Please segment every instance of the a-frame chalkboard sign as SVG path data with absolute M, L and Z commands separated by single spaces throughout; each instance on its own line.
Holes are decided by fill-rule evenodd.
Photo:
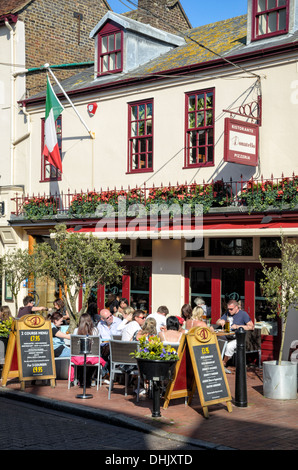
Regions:
M 232 412 L 231 397 L 229 387 L 223 365 L 216 335 L 208 328 L 197 327 L 190 330 L 181 341 L 178 351 L 179 359 L 177 363 L 173 379 L 168 385 L 165 396 L 164 409 L 168 406 L 170 399 L 184 397 L 188 399 L 188 404 L 190 405 L 196 386 L 197 386 L 199 396 L 205 418 L 209 418 L 208 407 L 210 405 L 226 402 L 228 411 Z
M 14 320 L 7 347 L 5 362 L 2 373 L 2 386 L 6 386 L 8 378 L 19 378 L 22 391 L 25 387 L 25 381 L 50 379 L 51 387 L 55 386 L 56 373 L 53 347 L 51 321 L 45 319 L 40 315 L 29 314 L 17 320 Z

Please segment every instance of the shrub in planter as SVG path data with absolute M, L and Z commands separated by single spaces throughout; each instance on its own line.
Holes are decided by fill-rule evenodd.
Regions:
M 281 252 L 280 266 L 267 267 L 262 259 L 260 259 L 263 269 L 264 278 L 261 282 L 261 286 L 264 295 L 271 305 L 272 316 L 278 316 L 282 321 L 282 326 L 281 343 L 278 360 L 275 365 L 280 369 L 275 371 L 271 360 L 263 363 L 264 371 L 264 388 L 265 396 L 272 398 L 276 397 L 281 399 L 296 398 L 297 388 L 297 364 L 286 361 L 282 361 L 282 357 L 284 344 L 288 313 L 291 308 L 298 308 L 298 265 L 296 260 L 298 255 L 298 244 L 287 242 L 282 234 L 280 242 L 276 242 Z M 289 381 L 286 386 L 283 382 L 282 378 Z M 284 390 L 287 394 L 282 394 Z M 280 393 L 276 388 L 279 387 Z
M 191 209 L 191 213 L 195 214 L 195 209 L 196 205 L 203 205 L 203 213 L 207 213 L 214 201 L 213 189 L 213 185 L 200 185 L 194 184 L 189 186 L 185 185 L 154 188 L 150 189 L 146 202 L 146 208 L 154 213 L 151 208 L 153 204 L 157 206 L 156 209 L 161 205 L 171 206 L 171 208 L 175 207 L 175 203 L 181 210 L 184 205 L 189 205 Z
M 284 178 L 277 183 L 272 180 L 267 180 L 260 182 L 248 182 L 247 187 L 241 191 L 240 198 L 241 202 L 247 206 L 251 210 L 259 211 L 264 210 L 271 206 L 279 208 L 286 205 L 293 209 L 298 203 L 298 177 L 294 176 L 293 178 Z
M 147 339 L 145 335 L 138 340 L 140 344 L 139 349 L 132 354 L 137 360 L 139 369 L 141 374 L 144 375 L 147 380 L 151 380 L 155 377 L 164 380 L 170 377 L 176 362 L 179 358 L 176 349 L 168 345 L 164 345 L 158 336 L 152 336 Z
M 9 338 L 10 332 L 12 327 L 13 319 L 12 317 L 5 320 L 0 320 L 0 338 Z
M 105 205 L 106 204 L 112 207 L 115 212 L 118 212 L 119 206 L 119 198 L 125 199 L 125 207 L 126 209 L 134 204 L 142 204 L 144 201 L 144 195 L 142 189 L 135 188 L 127 191 L 122 190 L 120 191 L 113 190 L 109 191 L 104 191 L 99 193 L 94 191 L 75 195 L 71 202 L 69 213 L 71 215 L 94 215 L 101 205 Z
M 48 197 L 34 197 L 26 200 L 23 204 L 22 210 L 26 218 L 32 219 L 36 219 L 57 214 L 57 203 L 56 199 L 52 196 Z
M 10 333 L 12 327 L 13 319 L 12 317 L 9 318 L 4 320 L 0 320 L 0 365 L 4 364 L 6 351 L 7 346 Z

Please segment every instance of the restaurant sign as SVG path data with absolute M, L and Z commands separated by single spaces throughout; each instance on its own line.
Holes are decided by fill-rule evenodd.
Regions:
M 255 124 L 240 121 L 230 118 L 225 118 L 225 131 L 224 154 L 224 161 L 229 162 L 252 166 L 258 166 L 258 140 L 259 126 Z

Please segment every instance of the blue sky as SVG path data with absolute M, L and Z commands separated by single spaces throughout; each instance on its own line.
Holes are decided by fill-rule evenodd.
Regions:
M 179 0 L 192 26 L 195 27 L 245 14 L 247 13 L 247 0 Z M 108 0 L 108 2 L 113 11 L 117 13 L 122 13 L 134 8 L 128 0 Z M 134 3 L 137 4 L 137 0 L 130 0 Z

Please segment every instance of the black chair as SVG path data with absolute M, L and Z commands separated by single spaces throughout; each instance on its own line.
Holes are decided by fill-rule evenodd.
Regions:
M 255 330 L 250 330 L 246 331 L 245 346 L 246 350 L 246 354 L 257 353 L 258 355 L 258 367 L 261 368 L 261 330 L 259 329 L 253 329 Z
M 91 340 L 91 348 L 90 353 L 87 354 L 88 357 L 94 357 L 98 359 L 95 363 L 91 364 L 86 364 L 86 367 L 97 367 L 97 391 L 102 384 L 102 367 L 100 362 L 101 346 L 101 340 L 100 336 L 88 336 Z M 68 376 L 68 390 L 70 387 L 71 365 L 75 366 L 74 367 L 75 379 L 75 384 L 77 381 L 77 365 L 72 358 L 76 356 L 84 357 L 84 355 L 81 351 L 81 341 L 80 343 L 81 338 L 87 338 L 83 335 L 71 335 L 70 346 L 71 351 L 70 360 L 70 364 Z
M 108 398 L 109 400 L 111 397 L 111 393 L 113 388 L 113 384 L 116 374 L 124 374 L 125 378 L 125 397 L 127 394 L 128 380 L 129 376 L 133 375 L 137 376 L 138 380 L 137 387 L 137 401 L 139 401 L 140 377 L 136 359 L 130 354 L 137 350 L 139 345 L 140 344 L 136 341 L 109 340 L 110 348 L 110 380 Z

